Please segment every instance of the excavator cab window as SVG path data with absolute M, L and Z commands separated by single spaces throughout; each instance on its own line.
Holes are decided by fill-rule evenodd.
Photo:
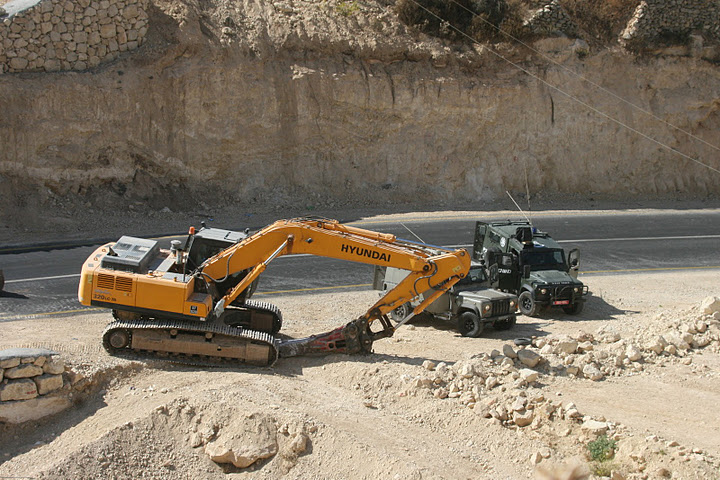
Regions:
M 190 237 L 187 260 L 186 272 L 191 272 L 198 268 L 204 261 L 225 249 L 241 241 L 248 236 L 246 233 L 214 228 L 204 228 Z
M 211 240 L 196 236 L 191 243 L 187 258 L 187 264 L 186 271 L 191 272 L 199 267 L 204 261 L 213 256 L 222 250 L 232 245 Z

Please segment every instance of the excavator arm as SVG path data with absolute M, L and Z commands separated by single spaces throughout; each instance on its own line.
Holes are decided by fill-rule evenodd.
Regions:
M 381 298 L 362 316 L 346 325 L 325 334 L 281 343 L 280 356 L 291 356 L 310 353 L 344 352 L 348 353 L 369 352 L 375 340 L 392 336 L 396 327 L 386 318 L 388 313 L 423 293 L 432 289 L 434 293 L 425 298 L 401 324 L 420 312 L 467 274 L 470 264 L 469 255 L 463 250 L 452 251 L 438 247 L 400 240 L 393 235 L 375 232 L 341 224 L 334 220 L 296 219 L 277 221 L 236 245 L 221 252 L 206 261 L 196 273 L 212 283 L 220 281 L 232 272 L 251 269 L 245 278 L 215 303 L 214 314 L 220 315 L 224 306 L 232 303 L 239 294 L 249 286 L 274 258 L 281 255 L 308 254 L 376 265 L 399 268 L 410 271 L 409 275 Z M 380 330 L 373 331 L 372 324 L 380 322 Z
M 203 263 L 195 274 L 212 283 L 220 282 L 234 272 L 250 270 L 243 280 L 216 302 L 215 307 L 216 312 L 224 305 L 228 305 L 258 277 L 272 260 L 281 255 L 308 254 L 362 263 L 400 268 L 411 272 L 406 279 L 385 295 L 371 310 L 385 314 L 431 288 L 442 288 L 446 283 L 448 288 L 466 275 L 469 269 L 470 260 L 464 250 L 453 251 L 433 246 L 400 240 L 393 235 L 375 232 L 341 224 L 334 220 L 295 219 L 277 221 L 239 243 L 220 252 Z M 425 301 L 414 312 L 419 314 L 430 302 Z

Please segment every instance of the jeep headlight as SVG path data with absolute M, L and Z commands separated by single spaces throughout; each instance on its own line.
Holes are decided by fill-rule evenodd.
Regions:
M 541 290 L 540 288 L 540 293 L 543 295 L 547 294 L 547 290 L 546 288 L 542 288 Z
M 491 308 L 491 304 L 484 304 L 483 307 L 483 312 L 486 313 L 490 312 Z
M 580 292 L 580 288 L 579 287 L 575 287 L 574 290 L 575 293 L 579 293 Z
M 509 303 L 509 305 L 511 308 L 515 306 L 515 302 L 514 300 L 510 300 Z

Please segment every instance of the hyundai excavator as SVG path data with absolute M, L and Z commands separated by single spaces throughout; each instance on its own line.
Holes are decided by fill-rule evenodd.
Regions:
M 343 224 L 335 220 L 312 218 L 297 218 L 277 221 L 252 234 L 212 228 L 191 229 L 184 245 L 178 240 L 171 241 L 171 249 L 161 249 L 157 241 L 126 236 L 97 248 L 83 264 L 78 293 L 80 304 L 111 309 L 114 319 L 103 332 L 103 345 L 112 355 L 149 354 L 170 357 L 179 361 L 201 358 L 209 362 L 233 361 L 259 366 L 272 365 L 278 358 L 309 354 L 348 353 L 370 353 L 375 340 L 392 336 L 395 329 L 420 312 L 469 273 L 470 255 L 464 250 L 449 250 Z M 250 300 L 259 276 L 276 257 L 294 254 L 308 254 L 408 270 L 407 277 L 384 295 L 360 317 L 329 332 L 300 339 L 279 340 L 275 337 L 281 326 L 281 314 L 274 305 Z M 402 321 L 393 324 L 387 314 L 426 292 L 430 292 Z

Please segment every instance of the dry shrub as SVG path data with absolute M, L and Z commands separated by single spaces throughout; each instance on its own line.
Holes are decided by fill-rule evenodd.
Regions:
M 523 28 L 523 19 L 527 12 L 527 7 L 523 0 L 487 0 L 483 2 L 475 2 L 476 6 L 480 3 L 479 13 L 473 18 L 470 35 L 477 40 L 482 42 L 487 41 L 510 41 L 512 37 L 518 38 L 523 37 L 526 33 Z
M 395 7 L 397 13 L 400 20 L 407 25 L 429 35 L 456 40 L 470 37 L 478 41 L 508 41 L 509 39 L 501 30 L 515 36 L 523 35 L 522 23 L 527 7 L 524 0 L 398 0 Z
M 474 13 L 470 0 L 398 0 L 395 6 L 396 13 L 403 23 L 424 33 L 432 36 L 454 40 L 461 40 L 471 24 Z

